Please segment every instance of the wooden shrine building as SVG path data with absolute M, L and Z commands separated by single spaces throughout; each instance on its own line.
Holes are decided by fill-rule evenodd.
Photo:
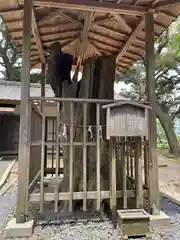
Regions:
M 72 213 L 74 201 L 81 200 L 84 213 L 87 210 L 92 201 L 96 203 L 96 211 L 100 210 L 102 200 L 109 200 L 113 209 L 143 208 L 154 215 L 159 209 L 159 199 L 158 172 L 156 150 L 156 120 L 155 69 L 154 42 L 180 14 L 180 0 L 174 0 L 43 0 L 0 0 L 0 14 L 23 57 L 20 123 L 19 160 L 19 176 L 16 217 L 17 223 L 22 223 L 27 221 L 29 202 L 35 201 L 40 203 L 40 212 L 44 212 L 45 202 L 54 202 L 54 212 L 60 212 L 59 202 L 64 202 L 62 206 L 67 206 L 67 211 Z M 142 121 L 145 116 L 148 127 L 148 134 L 139 134 L 131 136 L 114 136 L 114 140 L 109 142 L 106 138 L 107 125 L 104 106 L 113 103 L 113 98 L 108 91 L 112 90 L 108 81 L 114 82 L 115 70 L 122 75 L 142 56 L 146 57 L 147 73 L 146 77 L 147 103 L 132 103 L 130 108 L 140 112 Z M 83 72 L 81 91 L 79 97 L 64 94 L 67 86 L 62 87 L 62 97 L 49 98 L 45 96 L 46 73 L 42 85 L 41 97 L 30 97 L 29 93 L 30 79 L 30 69 L 40 67 L 45 74 L 49 54 L 49 48 L 53 42 L 59 42 L 64 53 L 70 53 L 74 59 L 74 69 L 79 64 Z M 52 179 L 55 183 L 54 189 L 47 190 L 45 185 L 46 181 L 46 170 L 48 162 L 46 154 L 47 147 L 55 149 L 55 165 L 51 166 L 53 170 Z M 53 125 L 47 123 L 47 116 L 44 112 L 44 107 L 47 102 L 52 102 L 56 107 L 57 111 Z M 64 176 L 61 180 L 60 148 L 65 149 L 63 155 L 64 166 L 63 171 Z M 90 59 L 107 59 L 96 67 L 95 63 Z M 41 103 L 40 111 L 35 111 L 33 106 L 37 101 Z M 87 79 L 91 79 L 90 75 L 94 77 L 96 83 L 93 88 Z M 110 169 L 105 173 L 108 158 L 110 162 Z M 40 191 L 33 192 L 34 186 L 39 186 Z M 101 82 L 106 78 L 106 83 L 101 88 Z M 76 164 L 80 172 L 74 171 Z M 65 185 L 61 186 L 61 181 L 66 181 Z M 111 123 L 117 122 L 115 116 Z M 116 158 L 116 166 L 112 163 Z M 89 157 L 94 154 L 93 160 Z M 94 180 L 91 179 L 90 171 Z M 141 173 L 145 176 L 140 178 Z M 104 72 L 101 75 L 101 68 Z M 64 110 L 63 115 L 61 106 Z M 76 116 L 82 116 L 80 119 Z M 53 133 L 49 128 L 53 129 Z

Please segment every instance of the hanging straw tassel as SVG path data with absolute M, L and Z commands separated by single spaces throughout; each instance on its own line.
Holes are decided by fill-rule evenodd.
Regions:
M 90 138 L 93 139 L 93 137 L 92 126 L 90 126 L 88 127 L 88 131 L 90 134 Z

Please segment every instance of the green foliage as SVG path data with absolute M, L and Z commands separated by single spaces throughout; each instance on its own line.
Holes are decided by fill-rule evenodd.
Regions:
M 31 83 L 41 83 L 44 77 L 45 76 L 41 73 L 31 73 Z
M 155 76 L 156 82 L 156 90 L 157 104 L 161 107 L 163 111 L 171 115 L 173 119 L 176 117 L 180 118 L 180 97 L 178 93 L 180 89 L 180 58 L 179 54 L 180 46 L 180 19 L 178 19 L 171 28 L 164 32 L 160 38 L 156 42 L 155 46 L 156 68 Z M 136 100 L 143 100 L 145 95 L 141 91 L 142 86 L 145 82 L 146 72 L 146 63 L 144 59 L 141 59 L 123 76 L 116 79 L 118 81 L 123 81 L 130 86 L 130 91 L 124 91 L 120 94 L 122 94 Z
M 7 80 L 8 81 L 21 81 L 21 73 L 22 57 L 20 53 L 16 47 L 14 42 L 9 34 L 7 29 L 2 19 L 0 17 L 0 74 L 2 78 Z M 40 73 L 32 73 L 31 76 L 31 82 L 34 83 L 40 83 L 43 77 L 44 76 Z
M 5 25 L 2 20 L 1 18 L 0 20 L 0 62 L 1 68 L 0 72 L 6 80 L 13 81 L 18 81 L 20 78 L 20 73 L 21 57 L 16 47 L 15 46 L 13 41 L 9 34 L 7 29 Z
M 160 122 L 159 121 L 158 119 L 157 121 L 157 144 L 158 148 L 163 149 L 167 149 L 168 147 L 168 143 L 165 132 L 164 131 L 163 127 L 162 127 Z
M 179 95 L 180 87 L 180 17 L 171 28 L 164 32 L 160 38 L 156 41 L 155 48 L 155 68 L 156 92 L 156 97 L 158 106 L 166 113 L 171 117 L 172 123 L 169 127 L 173 132 L 174 128 L 173 123 L 176 117 L 180 119 L 180 93 Z M 145 59 L 140 59 L 124 76 L 116 78 L 116 81 L 122 81 L 129 85 L 129 90 L 123 90 L 120 94 L 133 100 L 146 100 L 145 98 L 146 94 L 145 93 L 146 63 Z M 158 120 L 157 124 L 158 140 L 158 148 L 168 148 L 169 138 L 167 142 L 166 135 L 161 125 Z M 142 87 L 144 84 L 144 93 Z M 163 120 L 166 121 L 166 119 Z
M 176 22 L 172 25 L 173 29 L 170 41 L 169 42 L 168 47 L 174 51 L 177 57 L 180 57 L 180 17 L 179 17 Z

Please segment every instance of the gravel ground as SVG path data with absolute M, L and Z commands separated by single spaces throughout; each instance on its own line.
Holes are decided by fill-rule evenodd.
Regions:
M 161 201 L 161 208 L 170 218 L 170 225 L 165 226 L 163 225 L 156 226 L 156 230 L 154 230 L 158 233 L 156 236 L 156 240 L 162 239 L 165 240 L 180 240 L 180 206 L 179 206 L 175 204 L 171 201 L 165 198 L 162 198 Z
M 17 185 L 15 182 L 4 195 L 0 196 L 0 231 L 3 230 L 4 226 L 6 226 L 6 225 L 8 221 L 14 214 L 15 209 L 16 205 L 16 199 L 17 189 Z
M 39 239 L 44 240 L 88 240 L 92 239 L 96 240 L 101 239 L 107 240 L 106 239 L 114 240 L 120 238 L 117 230 L 113 230 L 112 225 L 108 220 L 102 222 L 97 218 L 92 219 L 78 220 L 71 220 L 57 223 L 57 222 L 42 221 L 42 220 L 38 222 L 31 240 Z M 164 212 L 170 217 L 170 225 L 165 226 L 161 225 L 156 226 L 154 236 L 154 240 L 180 240 L 180 207 L 169 200 L 162 197 L 161 202 L 161 207 Z M 7 222 L 12 216 L 14 212 L 15 208 L 16 200 L 16 193 L 17 185 L 15 184 L 2 196 L 0 196 L 0 230 L 2 231 Z

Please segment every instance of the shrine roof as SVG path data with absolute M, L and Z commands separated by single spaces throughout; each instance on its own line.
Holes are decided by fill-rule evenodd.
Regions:
M 144 15 L 149 11 L 154 12 L 154 35 L 157 39 L 169 25 L 177 18 L 180 13 L 180 1 L 176 0 L 86 0 L 33 0 L 32 23 L 31 68 L 38 67 L 40 63 L 45 61 L 48 56 L 48 49 L 51 44 L 56 41 L 60 42 L 64 52 L 72 54 L 76 60 L 96 56 L 102 56 L 117 55 L 117 71 L 124 73 L 139 59 L 145 54 L 145 32 Z M 23 10 L 24 0 L 0 0 L 0 12 L 11 36 L 14 40 L 18 49 L 21 52 L 23 41 Z

